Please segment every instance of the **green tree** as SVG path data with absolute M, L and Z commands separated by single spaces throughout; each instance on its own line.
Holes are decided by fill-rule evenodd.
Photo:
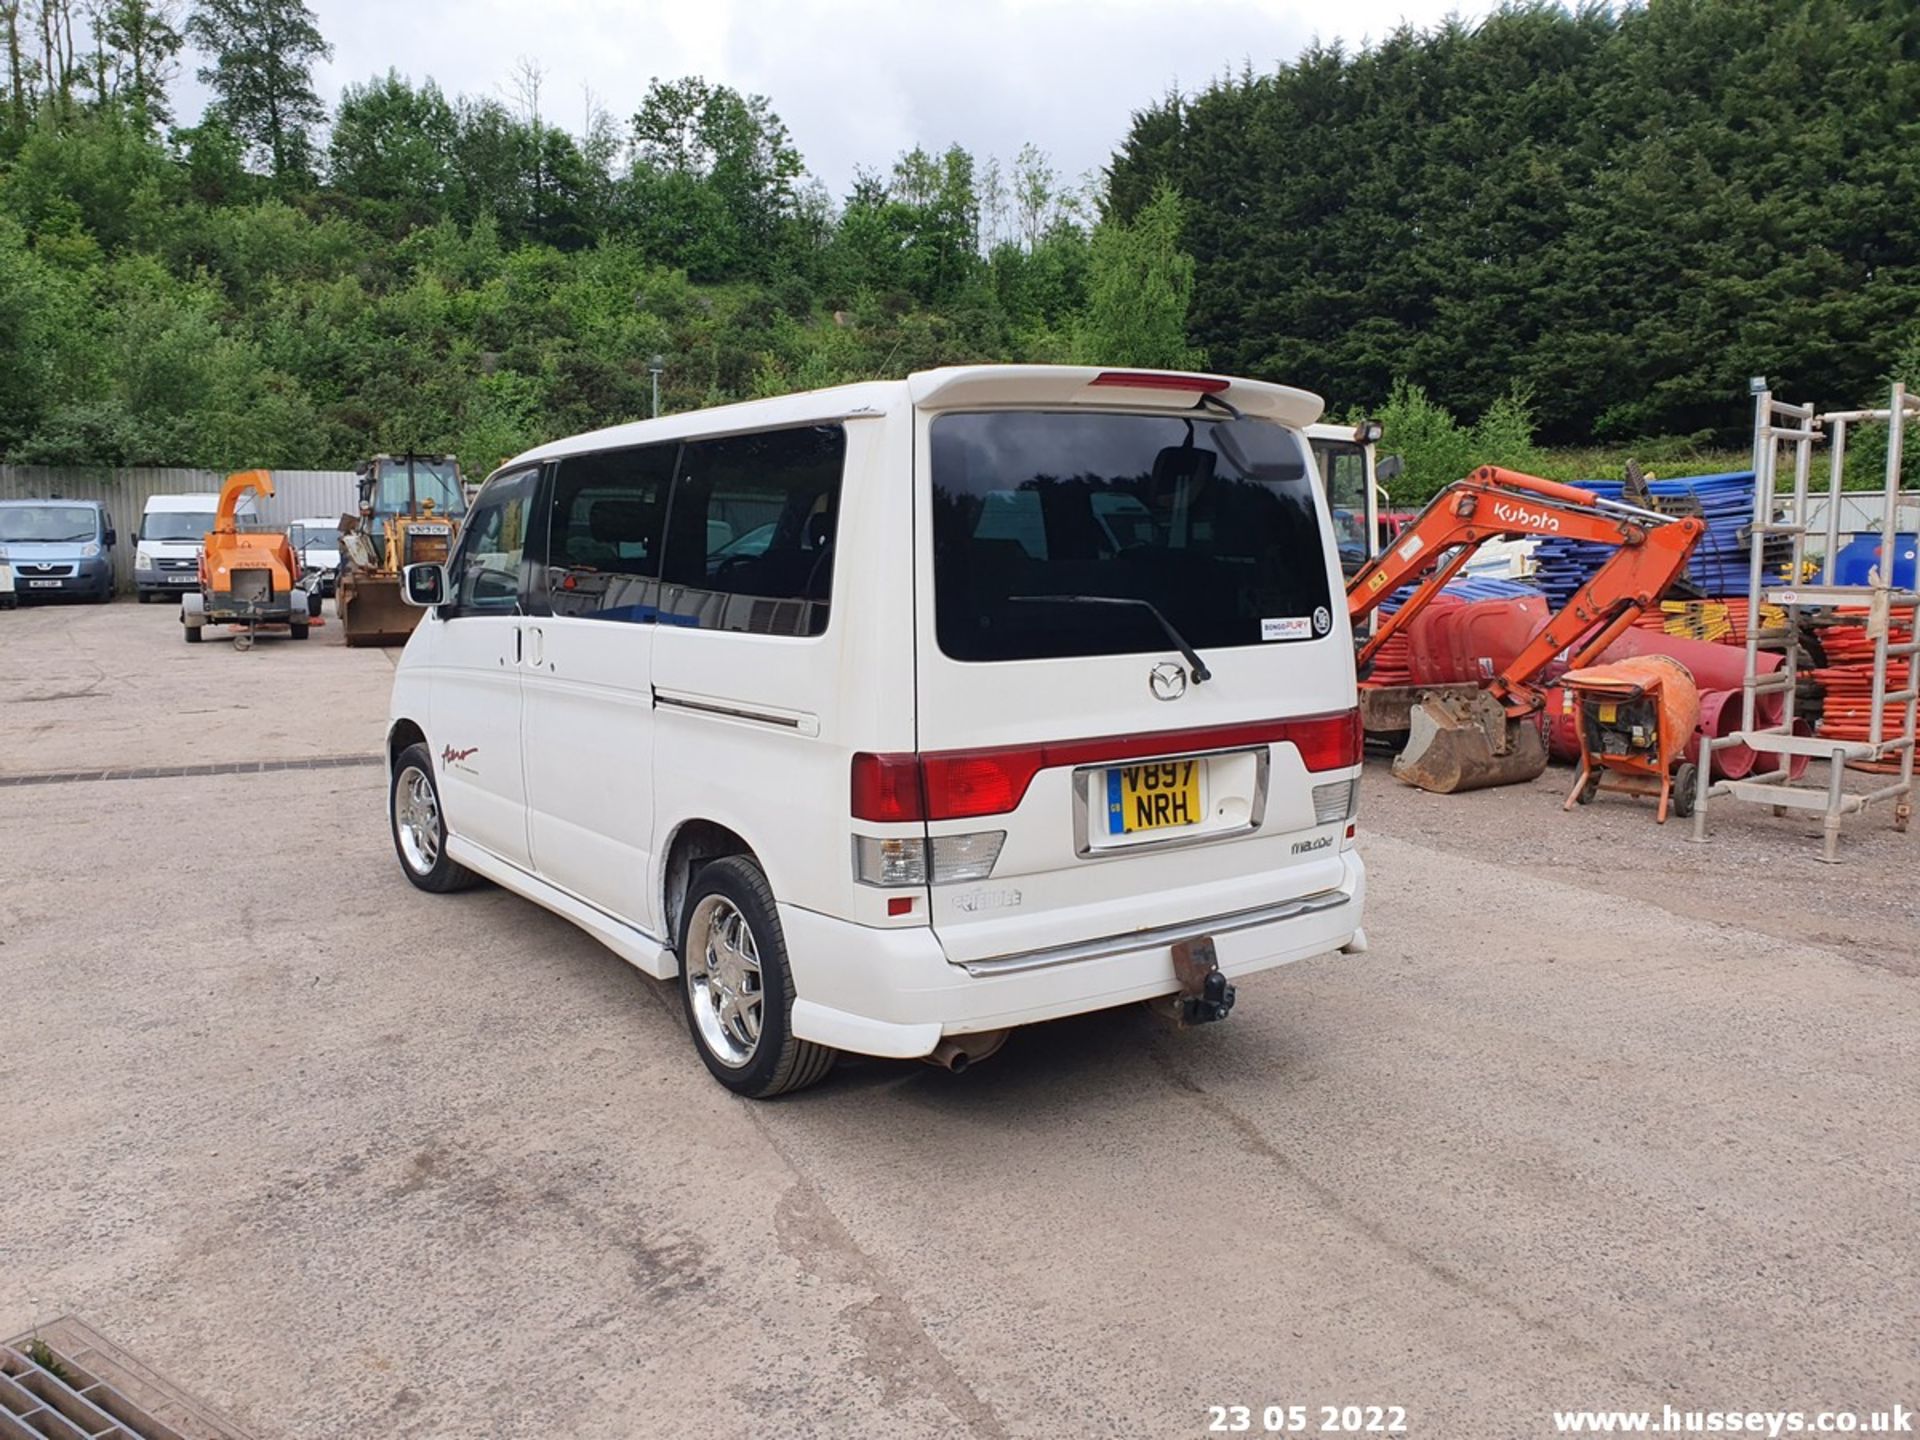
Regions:
M 3 29 L 7 66 L 8 137 L 15 145 L 24 137 L 32 107 L 37 72 L 33 65 L 30 33 L 27 28 L 23 0 L 0 0 L 0 25 Z
M 187 26 L 187 37 L 213 61 L 197 71 L 198 78 L 213 89 L 225 124 L 249 143 L 257 157 L 264 158 L 274 179 L 284 182 L 306 177 L 312 169 L 312 128 L 327 118 L 312 84 L 311 64 L 332 54 L 311 10 L 300 0 L 197 0 Z
M 1204 363 L 1204 354 L 1187 343 L 1186 323 L 1194 285 L 1194 262 L 1180 247 L 1182 200 L 1172 189 L 1163 186 L 1129 223 L 1111 217 L 1094 229 L 1088 259 L 1086 309 L 1075 331 L 1073 349 L 1079 363 L 1183 369 Z
M 337 110 L 328 147 L 328 166 L 333 183 L 342 190 L 367 199 L 405 205 L 407 213 L 420 218 L 439 216 L 454 177 L 459 126 L 453 109 L 431 78 L 417 88 L 391 69 L 384 77 L 344 88 Z
M 792 216 L 803 163 L 784 124 L 763 95 L 744 96 L 729 87 L 690 77 L 675 81 L 653 80 L 630 124 L 635 154 L 628 215 L 642 218 L 657 209 L 656 242 L 699 244 L 701 252 L 687 268 L 703 278 L 770 273 L 783 224 Z
M 184 45 L 184 37 L 178 25 L 176 6 L 169 0 L 103 0 L 95 15 L 98 45 L 112 67 L 111 95 L 131 108 L 140 126 L 164 126 L 172 123 L 173 115 L 167 89 L 176 68 L 175 58 Z

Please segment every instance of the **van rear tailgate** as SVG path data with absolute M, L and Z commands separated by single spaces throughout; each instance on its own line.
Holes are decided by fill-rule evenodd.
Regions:
M 1264 421 L 1225 436 L 1186 416 L 1011 412 L 927 416 L 920 452 L 931 502 L 922 508 L 918 668 L 919 751 L 927 760 L 930 837 L 1002 834 L 990 875 L 930 886 L 932 926 L 950 960 L 961 963 L 1127 936 L 1179 923 L 1240 914 L 1339 888 L 1360 753 L 1352 653 L 1329 518 L 1295 433 Z M 949 795 L 943 804 L 941 756 L 956 752 Z

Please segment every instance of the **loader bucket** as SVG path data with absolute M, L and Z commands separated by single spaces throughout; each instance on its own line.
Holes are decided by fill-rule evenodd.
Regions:
M 346 645 L 353 647 L 378 646 L 405 644 L 418 622 L 423 611 L 405 603 L 401 597 L 398 575 L 342 575 L 336 596 L 336 609 Z
M 1537 727 L 1528 721 L 1510 719 L 1495 699 L 1481 691 L 1469 697 L 1445 693 L 1426 696 L 1411 708 L 1409 737 L 1406 747 L 1393 763 L 1393 775 L 1403 782 L 1431 792 L 1445 794 L 1529 782 L 1543 773 L 1547 763 L 1546 745 Z

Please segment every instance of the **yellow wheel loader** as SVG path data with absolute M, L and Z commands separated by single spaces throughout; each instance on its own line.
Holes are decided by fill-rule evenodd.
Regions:
M 341 563 L 337 578 L 336 611 L 348 646 L 404 644 L 422 613 L 402 602 L 399 571 L 411 563 L 447 563 L 467 508 L 461 473 L 453 455 L 378 454 L 357 467 L 359 494 L 358 514 L 341 517 Z

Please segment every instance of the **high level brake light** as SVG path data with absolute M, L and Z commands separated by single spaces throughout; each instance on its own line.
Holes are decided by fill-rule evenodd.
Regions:
M 1204 394 L 1214 394 L 1227 390 L 1231 382 L 1223 378 L 1191 375 L 1122 371 L 1103 371 L 1089 384 L 1096 386 L 1162 390 Z
M 1316 773 L 1360 764 L 1363 736 L 1358 708 L 1325 714 L 1243 724 L 982 749 L 892 754 L 859 753 L 853 757 L 851 771 L 851 814 L 858 819 L 877 822 L 940 821 L 1003 814 L 1018 808 L 1035 776 L 1043 769 L 1067 768 L 1281 744 L 1294 745 L 1306 770 Z

